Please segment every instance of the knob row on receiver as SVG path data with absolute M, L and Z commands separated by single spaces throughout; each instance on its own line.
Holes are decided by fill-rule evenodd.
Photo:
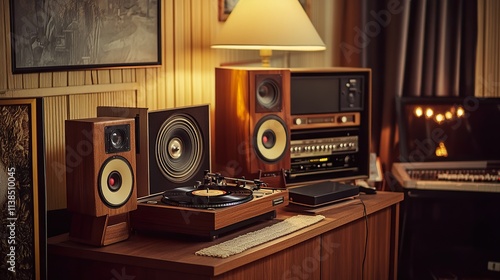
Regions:
M 346 137 L 340 137 L 324 138 L 301 140 L 292 140 L 290 150 L 292 158 L 298 158 L 314 156 L 325 155 L 329 155 L 337 152 L 356 151 L 358 150 L 358 136 L 348 136 Z
M 322 114 L 320 115 L 300 115 L 292 116 L 292 120 L 291 129 L 299 129 L 315 128 L 328 127 L 328 128 L 340 126 L 356 126 L 360 125 L 360 112 L 352 112 L 350 113 Z
M 289 150 L 293 153 L 308 152 L 321 151 L 332 151 L 343 150 L 341 151 L 350 150 L 354 150 L 358 147 L 357 146 L 355 142 L 351 142 L 347 143 L 333 144 L 326 145 L 322 145 L 302 146 L 292 146 Z

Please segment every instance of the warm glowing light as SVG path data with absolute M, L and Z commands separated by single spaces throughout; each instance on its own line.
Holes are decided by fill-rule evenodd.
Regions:
M 445 112 L 445 117 L 448 121 L 449 120 L 453 118 L 453 113 L 449 111 Z
M 439 123 L 443 122 L 445 119 L 444 115 L 442 114 L 437 114 L 435 117 L 436 122 Z
M 462 117 L 463 115 L 464 117 L 465 111 L 462 107 L 458 107 L 457 110 L 456 115 L 457 113 L 457 117 Z
M 425 114 L 427 118 L 431 118 L 432 117 L 434 113 L 432 109 L 430 108 L 426 109 L 426 110 Z
M 414 113 L 417 117 L 421 117 L 423 114 L 423 109 L 421 107 L 417 107 L 414 112 Z
M 263 66 L 270 66 L 270 60 L 273 50 L 286 51 L 321 51 L 326 49 L 326 46 L 322 39 L 317 32 L 304 9 L 297 0 L 239 0 L 215 38 L 212 43 L 211 48 L 228 49 L 260 50 Z
M 444 143 L 445 142 L 440 142 L 438 147 L 437 147 L 435 151 L 435 155 L 438 157 L 447 157 L 448 155 L 446 147 Z

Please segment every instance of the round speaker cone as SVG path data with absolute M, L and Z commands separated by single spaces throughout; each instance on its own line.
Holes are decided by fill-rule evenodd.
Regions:
M 256 152 L 260 158 L 268 162 L 277 162 L 286 152 L 289 140 L 288 139 L 288 133 L 283 120 L 275 115 L 268 115 L 259 121 L 256 126 L 254 137 L 256 145 Z
M 101 198 L 105 204 L 111 207 L 119 207 L 125 204 L 130 198 L 133 192 L 134 182 L 134 177 L 133 170 L 128 160 L 120 156 L 114 156 L 107 159 L 100 168 L 98 179 L 98 190 Z
M 276 136 L 274 132 L 275 131 L 269 130 L 264 131 L 261 141 L 262 139 L 262 144 L 265 148 L 269 149 L 273 147 L 276 143 Z
M 121 149 L 123 146 L 124 145 L 126 136 L 124 134 L 125 132 L 121 130 L 114 130 L 113 132 L 112 130 L 110 137 L 111 145 L 116 149 Z
M 191 116 L 184 114 L 178 114 L 170 117 L 163 123 L 157 135 L 155 149 L 155 156 L 158 167 L 162 174 L 169 180 L 174 183 L 183 183 L 193 178 L 202 163 L 203 153 L 203 135 L 195 120 Z
M 119 190 L 121 186 L 122 182 L 122 179 L 120 173 L 116 171 L 114 171 L 110 173 L 108 177 L 108 187 L 111 191 L 115 192 Z
M 264 79 L 259 85 L 257 89 L 257 102 L 263 107 L 269 109 L 273 108 L 279 100 L 279 98 L 280 92 L 279 87 L 275 81 L 271 79 Z
M 183 149 L 182 147 L 183 143 L 181 139 L 177 138 L 172 138 L 174 139 L 171 139 L 168 145 L 168 149 L 169 155 L 172 159 L 177 159 L 181 157 L 182 155 Z

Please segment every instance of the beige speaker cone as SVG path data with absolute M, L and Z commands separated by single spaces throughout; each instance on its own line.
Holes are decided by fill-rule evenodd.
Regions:
M 282 122 L 275 118 L 269 118 L 262 122 L 262 123 L 258 128 L 256 136 L 256 144 L 258 153 L 262 156 L 264 160 L 272 162 L 277 160 L 281 158 L 285 151 L 287 147 L 288 138 L 286 128 Z M 275 137 L 275 144 L 268 148 L 264 145 L 263 141 L 264 135 L 268 131 L 272 131 Z
M 133 190 L 134 184 L 133 171 L 129 163 L 125 158 L 119 157 L 112 157 L 107 160 L 101 168 L 99 176 L 99 190 L 101 197 L 108 206 L 115 207 L 119 207 L 123 205 L 127 202 L 131 195 Z M 109 175 L 115 172 L 120 175 L 120 181 L 121 185 L 115 190 L 109 184 Z

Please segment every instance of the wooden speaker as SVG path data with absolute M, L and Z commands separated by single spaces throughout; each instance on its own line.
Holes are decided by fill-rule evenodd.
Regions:
M 136 163 L 135 172 L 136 170 L 137 194 L 138 199 L 151 195 L 149 187 L 149 172 L 148 167 L 149 163 L 148 122 L 148 108 L 125 107 L 103 106 L 97 106 L 97 117 L 109 117 L 132 118 L 135 120 L 135 141 Z
M 150 192 L 153 194 L 162 193 L 166 190 L 184 186 L 194 186 L 197 182 L 203 179 L 205 170 L 210 170 L 210 114 L 209 105 L 196 105 L 163 110 L 150 111 L 148 115 L 149 137 L 149 172 Z
M 137 209 L 137 192 L 135 174 L 136 159 L 135 150 L 135 126 L 134 119 L 103 117 L 86 119 L 70 120 L 65 121 L 66 144 L 67 207 L 73 213 L 69 237 L 76 241 L 98 246 L 106 245 L 127 239 L 130 231 L 129 212 Z
M 289 69 L 233 68 L 216 68 L 216 93 L 214 150 L 212 154 L 212 164 L 214 172 L 219 172 L 226 176 L 236 177 L 257 178 L 259 173 L 280 176 L 281 172 L 290 168 L 290 153 L 289 149 L 290 133 L 287 123 L 290 107 L 290 73 Z

